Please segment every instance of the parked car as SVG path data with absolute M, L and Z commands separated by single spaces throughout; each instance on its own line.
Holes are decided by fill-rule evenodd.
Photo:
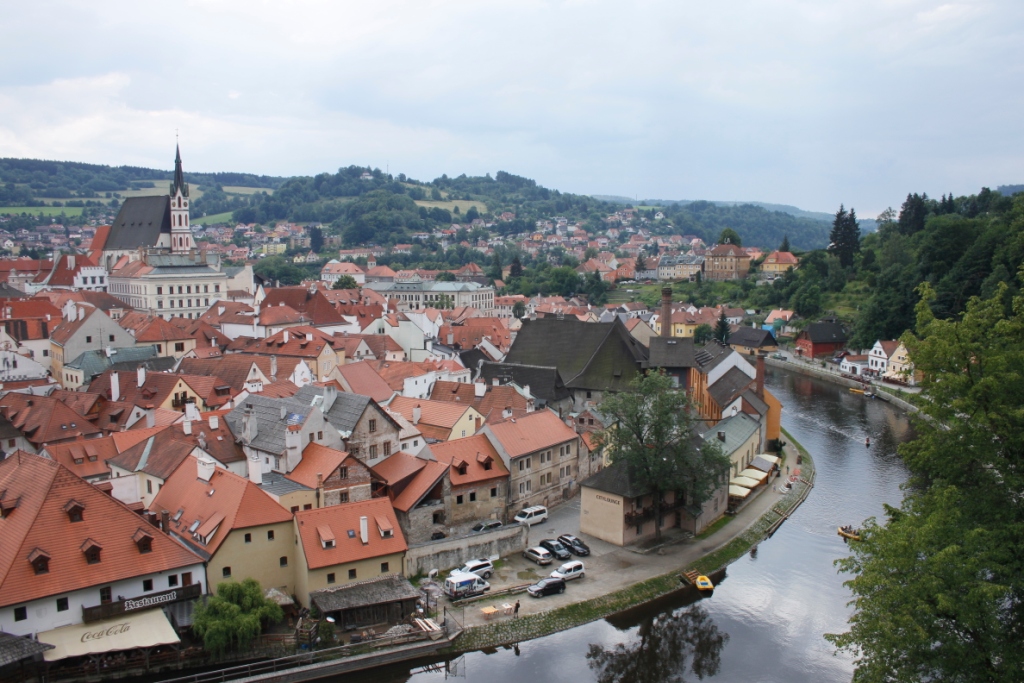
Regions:
M 503 527 L 502 522 L 497 520 L 488 520 L 479 522 L 471 528 L 471 532 L 476 533 L 487 531 Z
M 590 552 L 589 546 L 586 545 L 582 540 L 575 536 L 570 534 L 564 534 L 558 537 L 558 539 L 571 553 L 577 556 L 589 556 Z
M 458 599 L 480 595 L 490 590 L 490 584 L 480 577 L 475 574 L 459 572 L 454 572 L 446 578 L 442 588 L 444 594 L 453 599 Z
M 441 531 L 436 531 L 431 534 L 431 540 L 440 540 L 446 538 L 446 534 Z
M 567 548 L 558 541 L 554 539 L 545 539 L 539 542 L 539 546 L 545 548 L 556 558 L 560 560 L 567 560 L 571 558 L 571 555 Z
M 557 578 L 567 581 L 585 577 L 585 568 L 583 562 L 575 560 L 563 564 L 556 570 L 550 574 L 550 577 Z
M 532 548 L 528 548 L 523 554 L 525 558 L 539 565 L 550 565 L 553 560 L 552 554 L 544 548 L 540 547 L 536 547 Z
M 770 357 L 777 360 L 783 361 L 787 361 L 787 357 L 785 354 L 781 353 L 773 353 Z
M 452 571 L 452 574 L 461 573 L 470 573 L 479 576 L 484 579 L 488 579 L 492 576 L 494 569 L 492 562 L 487 559 L 475 559 L 468 561 L 458 568 Z
M 514 516 L 514 520 L 518 523 L 524 523 L 531 526 L 546 521 L 548 514 L 547 508 L 543 506 L 533 506 L 524 509 Z
M 527 588 L 527 592 L 534 597 L 543 597 L 547 595 L 564 593 L 566 586 L 565 581 L 560 578 L 553 578 L 549 577 L 540 580 Z

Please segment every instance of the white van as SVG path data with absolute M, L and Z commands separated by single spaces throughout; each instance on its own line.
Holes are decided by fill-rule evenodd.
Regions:
M 446 578 L 442 589 L 445 595 L 452 599 L 458 599 L 480 595 L 490 590 L 489 583 L 475 574 L 459 572 L 454 572 Z
M 526 508 L 514 516 L 514 521 L 522 524 L 526 524 L 531 526 L 546 521 L 548 517 L 548 511 L 546 507 L 538 505 Z

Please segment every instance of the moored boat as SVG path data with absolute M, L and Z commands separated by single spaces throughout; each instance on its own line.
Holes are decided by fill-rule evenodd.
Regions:
M 708 577 L 703 575 L 701 575 L 696 578 L 695 584 L 698 589 L 704 591 L 709 591 L 714 589 L 714 585 Z
M 850 526 L 843 527 L 838 527 L 838 534 L 843 537 L 847 539 L 859 541 L 861 540 L 860 531 Z

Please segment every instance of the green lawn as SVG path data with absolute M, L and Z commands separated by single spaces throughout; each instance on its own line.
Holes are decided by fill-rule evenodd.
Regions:
M 452 212 L 457 205 L 461 216 L 465 214 L 471 206 L 475 206 L 481 214 L 486 212 L 487 208 L 485 203 L 481 201 L 469 200 L 435 201 L 431 200 L 417 200 L 415 203 L 419 206 L 423 206 L 428 208 L 435 207 L 441 208 Z
M 232 212 L 226 212 L 222 213 L 214 214 L 190 221 L 192 223 L 202 225 L 209 225 L 213 224 L 231 222 Z
M 271 188 L 260 188 L 240 186 L 223 186 L 223 191 L 228 194 L 251 195 L 260 192 L 266 192 L 267 194 L 271 194 L 275 191 Z
M 83 211 L 83 207 L 59 207 L 45 206 L 43 207 L 0 207 L 0 215 L 19 215 L 23 213 L 27 213 L 34 216 L 41 213 L 46 216 L 60 216 L 62 213 L 68 216 L 77 216 L 81 215 Z

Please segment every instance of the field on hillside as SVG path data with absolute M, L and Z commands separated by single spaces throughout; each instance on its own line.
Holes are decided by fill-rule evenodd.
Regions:
M 25 213 L 35 216 L 41 213 L 46 216 L 60 216 L 62 213 L 68 216 L 80 216 L 83 211 L 83 207 L 55 207 L 51 206 L 37 207 L 26 207 L 0 207 L 0 215 L 18 215 Z
M 265 192 L 268 194 L 273 194 L 274 190 L 271 188 L 262 188 L 239 186 L 223 186 L 223 191 L 227 194 L 250 195 L 259 192 Z
M 191 220 L 191 224 L 208 225 L 232 222 L 232 212 L 224 212 L 222 213 L 214 214 Z
M 458 206 L 461 215 L 465 214 L 471 206 L 475 206 L 481 214 L 486 212 L 487 208 L 485 202 L 474 200 L 458 200 L 444 201 L 422 200 L 417 200 L 415 203 L 419 206 L 423 206 L 428 208 L 435 207 L 447 210 L 453 212 L 455 207 Z

